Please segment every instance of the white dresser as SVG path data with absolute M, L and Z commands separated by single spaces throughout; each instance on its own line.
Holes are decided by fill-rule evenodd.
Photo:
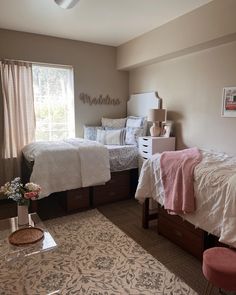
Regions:
M 150 158 L 153 154 L 157 153 L 161 153 L 165 151 L 174 151 L 175 149 L 175 137 L 156 137 L 147 136 L 143 137 L 139 137 L 139 150 L 140 160 L 142 161 Z
M 140 172 L 144 161 L 150 158 L 153 154 L 157 153 L 161 153 L 165 151 L 174 151 L 175 149 L 175 137 L 156 137 L 147 136 L 143 137 L 139 137 L 139 174 Z M 149 208 L 150 219 L 150 220 L 156 217 L 157 206 L 158 206 L 156 202 L 152 199 L 146 199 L 150 201 L 147 203 Z M 149 219 L 145 220 L 143 218 L 143 226 L 144 228 L 148 228 L 148 221 Z

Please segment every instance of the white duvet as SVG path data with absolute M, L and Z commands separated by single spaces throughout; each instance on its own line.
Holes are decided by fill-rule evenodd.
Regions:
M 225 154 L 219 153 L 214 153 L 205 151 L 201 151 L 204 159 L 196 167 L 194 173 L 194 189 L 196 201 L 196 210 L 194 213 L 182 215 L 182 217 L 191 223 L 200 228 L 219 237 L 221 242 L 236 247 L 236 157 L 231 157 Z M 160 175 L 160 167 L 159 162 L 160 158 L 160 154 L 156 154 L 150 159 L 145 162 L 142 168 L 135 198 L 142 202 L 147 198 L 152 198 L 163 206 L 164 202 L 164 193 Z
M 64 191 L 81 187 L 86 187 L 107 182 L 110 178 L 109 152 L 102 144 L 92 141 L 86 140 L 79 138 L 66 139 L 68 140 L 49 142 L 34 142 L 24 147 L 22 151 L 27 160 L 34 161 L 33 170 L 29 180 L 40 185 L 42 189 L 39 197 L 42 198 L 54 192 Z

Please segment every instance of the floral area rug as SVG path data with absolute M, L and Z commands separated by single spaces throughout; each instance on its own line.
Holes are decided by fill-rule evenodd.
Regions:
M 6 263 L 6 261 L 0 261 L 0 295 L 11 295 L 64 294 L 114 295 L 137 294 L 141 295 L 160 294 L 170 294 L 174 295 L 197 294 L 186 284 L 172 273 L 123 232 L 95 209 L 90 211 L 84 212 L 47 221 L 45 225 L 53 236 L 59 246 L 54 250 L 15 260 L 14 262 Z

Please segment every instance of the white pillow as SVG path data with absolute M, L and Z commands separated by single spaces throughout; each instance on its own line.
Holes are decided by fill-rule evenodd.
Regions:
M 127 116 L 126 127 L 139 128 L 143 128 L 143 132 L 141 136 L 146 136 L 147 134 L 148 125 L 147 118 L 145 117 L 141 117 L 129 116 L 128 118 Z
M 108 145 L 124 145 L 125 143 L 125 129 L 117 129 L 113 130 L 97 130 L 97 141 L 103 144 Z
M 126 133 L 125 140 L 125 144 L 130 145 L 138 145 L 138 138 L 142 136 L 143 136 L 143 128 L 139 127 L 138 128 L 132 127 L 126 127 Z
M 101 143 L 104 144 L 105 144 L 105 140 L 106 130 L 99 130 L 101 129 L 97 130 L 97 134 L 96 141 Z
M 114 119 L 106 118 L 102 118 L 102 125 L 103 127 L 118 128 L 124 128 L 126 124 L 126 118 Z
M 126 127 L 141 127 L 143 126 L 144 118 L 145 117 L 141 117 L 129 116 L 128 118 L 127 116 Z

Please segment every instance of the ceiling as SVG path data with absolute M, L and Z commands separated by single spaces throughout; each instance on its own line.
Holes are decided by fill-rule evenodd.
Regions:
M 81 0 L 74 8 L 67 10 L 61 8 L 52 0 L 0 0 L 0 28 L 15 30 L 65 38 L 115 46 L 118 46 L 163 24 L 168 22 L 205 4 L 213 0 Z

